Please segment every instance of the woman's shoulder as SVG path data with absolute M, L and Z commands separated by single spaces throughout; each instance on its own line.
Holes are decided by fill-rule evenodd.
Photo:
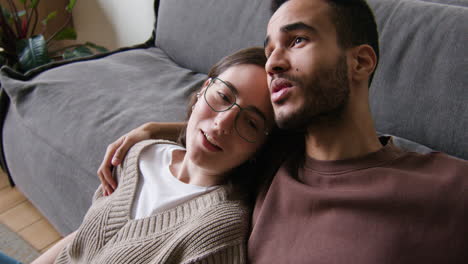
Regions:
M 131 148 L 129 151 L 136 151 L 140 150 L 140 151 L 144 148 L 148 146 L 155 145 L 162 146 L 166 146 L 173 147 L 171 146 L 178 147 L 182 147 L 179 143 L 172 141 L 160 139 L 151 139 L 149 140 L 144 140 L 137 143 L 133 146 Z
M 156 140 L 152 139 L 150 140 L 144 140 L 137 143 L 130 148 L 128 152 L 123 161 L 122 165 L 125 167 L 137 161 L 138 157 L 142 152 L 144 149 L 148 147 L 157 145 L 158 147 L 169 148 L 183 148 L 181 145 L 175 142 L 167 140 L 162 140 L 158 139 Z
M 250 207 L 246 205 L 246 202 L 242 200 L 231 194 L 229 187 L 225 186 L 220 186 L 220 187 L 205 195 L 205 197 L 200 197 L 203 201 L 207 201 L 212 205 L 206 207 L 207 211 L 209 215 L 216 215 L 220 218 L 224 219 L 228 219 L 233 224 L 238 224 L 243 225 L 248 221 L 250 214 Z

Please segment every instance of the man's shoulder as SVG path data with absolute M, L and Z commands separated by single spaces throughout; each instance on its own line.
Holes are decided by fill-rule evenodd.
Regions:
M 436 171 L 443 171 L 452 174 L 462 174 L 468 177 L 467 173 L 468 171 L 468 161 L 446 154 L 442 152 L 432 151 L 427 153 L 423 153 L 409 152 L 405 151 L 401 157 L 395 160 L 393 164 L 399 167 L 406 168 L 409 170 L 423 170 L 425 171 L 432 168 Z

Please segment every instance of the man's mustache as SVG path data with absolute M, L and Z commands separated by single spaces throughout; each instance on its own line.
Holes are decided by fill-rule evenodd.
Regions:
M 295 76 L 289 74 L 283 73 L 278 73 L 280 74 L 275 74 L 271 79 L 269 86 L 270 88 L 271 86 L 273 81 L 274 81 L 277 79 L 284 79 L 291 83 L 294 86 L 302 86 L 302 80 L 299 78 Z

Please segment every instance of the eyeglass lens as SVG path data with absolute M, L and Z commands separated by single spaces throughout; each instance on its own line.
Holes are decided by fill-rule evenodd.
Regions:
M 250 142 L 254 142 L 263 135 L 266 126 L 265 121 L 260 115 L 253 110 L 242 108 L 236 117 L 235 126 L 238 133 L 241 137 Z M 231 109 L 236 103 L 236 96 L 231 88 L 218 79 L 214 79 L 208 87 L 205 93 L 205 99 L 208 105 L 216 112 L 222 112 Z

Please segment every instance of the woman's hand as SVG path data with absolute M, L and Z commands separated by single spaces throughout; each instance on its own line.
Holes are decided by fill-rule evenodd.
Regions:
M 112 174 L 112 167 L 120 165 L 130 148 L 137 143 L 143 140 L 158 138 L 172 140 L 176 140 L 184 124 L 185 123 L 161 123 L 149 122 L 151 123 L 146 123 L 137 128 L 132 130 L 115 141 L 108 146 L 103 160 L 97 172 L 97 174 L 101 182 L 104 191 L 103 195 L 106 196 L 111 194 L 117 187 L 117 183 Z

